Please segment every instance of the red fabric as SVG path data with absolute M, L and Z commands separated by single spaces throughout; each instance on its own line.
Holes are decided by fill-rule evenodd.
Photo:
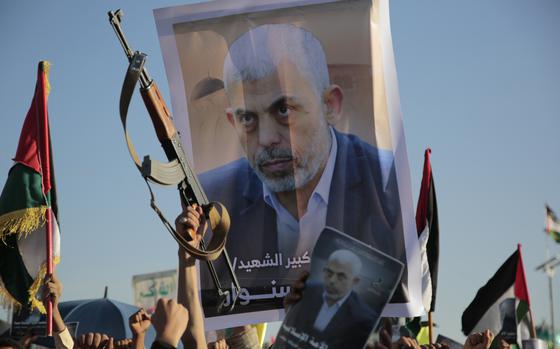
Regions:
M 525 273 L 523 265 L 523 262 L 521 250 L 521 246 L 522 245 L 518 244 L 518 260 L 516 274 L 514 290 L 515 297 L 522 301 L 526 301 L 529 306 L 530 304 L 530 299 L 528 290 L 527 285 Z
M 20 138 L 14 161 L 21 163 L 33 169 L 42 176 L 43 191 L 46 195 L 51 188 L 50 142 L 48 122 L 47 97 L 47 78 L 43 62 L 39 64 L 35 93 L 21 132 Z
M 423 174 L 420 191 L 419 197 L 417 205 L 416 218 L 417 234 L 420 235 L 423 231 L 427 223 L 427 217 L 428 203 L 430 188 L 431 168 L 430 159 L 431 149 L 429 148 L 425 150 L 425 158 L 424 163 Z

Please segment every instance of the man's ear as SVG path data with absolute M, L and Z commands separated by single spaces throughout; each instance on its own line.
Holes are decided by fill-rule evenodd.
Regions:
M 354 286 L 360 283 L 360 278 L 358 277 L 354 277 L 352 281 L 352 282 Z
M 226 114 L 228 122 L 235 128 L 235 121 L 233 113 L 230 107 L 226 109 Z
M 342 115 L 342 104 L 344 96 L 341 88 L 337 85 L 333 84 L 326 89 L 323 94 L 323 101 L 326 106 L 326 117 L 328 124 L 333 125 L 337 124 L 339 122 Z

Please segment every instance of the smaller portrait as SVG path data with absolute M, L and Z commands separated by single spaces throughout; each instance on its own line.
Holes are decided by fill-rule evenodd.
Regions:
M 403 266 L 401 262 L 334 229 L 327 227 L 321 234 L 311 258 L 311 273 L 306 283 L 302 299 L 289 309 L 277 337 L 275 349 L 296 349 L 319 348 L 326 349 L 349 348 L 362 348 L 380 318 L 383 309 L 390 299 L 402 274 Z

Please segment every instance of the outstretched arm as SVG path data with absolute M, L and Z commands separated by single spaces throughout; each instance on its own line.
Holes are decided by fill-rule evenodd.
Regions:
M 145 335 L 151 324 L 151 318 L 147 312 L 143 309 L 141 309 L 129 317 L 129 326 L 133 334 L 132 343 L 132 349 L 145 349 Z
M 187 329 L 182 338 L 183 344 L 185 348 L 200 349 L 207 349 L 202 308 L 199 298 L 198 281 L 197 271 L 195 265 L 195 259 L 186 252 L 183 248 L 179 247 L 178 288 L 178 294 L 177 299 L 178 303 L 183 305 L 189 311 L 190 320 Z M 194 246 L 198 246 L 207 228 L 207 224 L 201 208 L 194 206 L 183 208 L 183 213 L 177 217 L 175 222 L 177 231 L 183 236 L 189 234 L 192 239 L 191 244 Z
M 52 300 L 53 312 L 53 335 L 56 349 L 72 349 L 74 345 L 74 342 L 63 320 L 58 308 L 59 303 L 62 293 L 62 284 L 55 274 L 50 275 L 52 276 L 46 278 L 43 290 L 43 302 L 46 307 L 48 299 Z

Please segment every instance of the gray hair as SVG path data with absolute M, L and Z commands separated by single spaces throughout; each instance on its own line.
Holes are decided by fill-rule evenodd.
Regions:
M 342 249 L 334 251 L 329 257 L 327 261 L 336 261 L 343 264 L 347 264 L 351 265 L 352 271 L 353 276 L 358 276 L 360 272 L 362 267 L 362 263 L 360 258 L 354 253 L 348 250 Z
M 232 43 L 224 62 L 223 73 L 224 83 L 226 92 L 231 84 L 238 81 L 254 81 L 262 79 L 273 72 L 281 61 L 285 59 L 295 65 L 302 76 L 314 86 L 319 94 L 327 88 L 330 84 L 325 55 L 321 45 L 317 38 L 311 33 L 303 29 L 290 24 L 268 24 L 253 28 L 242 35 Z

